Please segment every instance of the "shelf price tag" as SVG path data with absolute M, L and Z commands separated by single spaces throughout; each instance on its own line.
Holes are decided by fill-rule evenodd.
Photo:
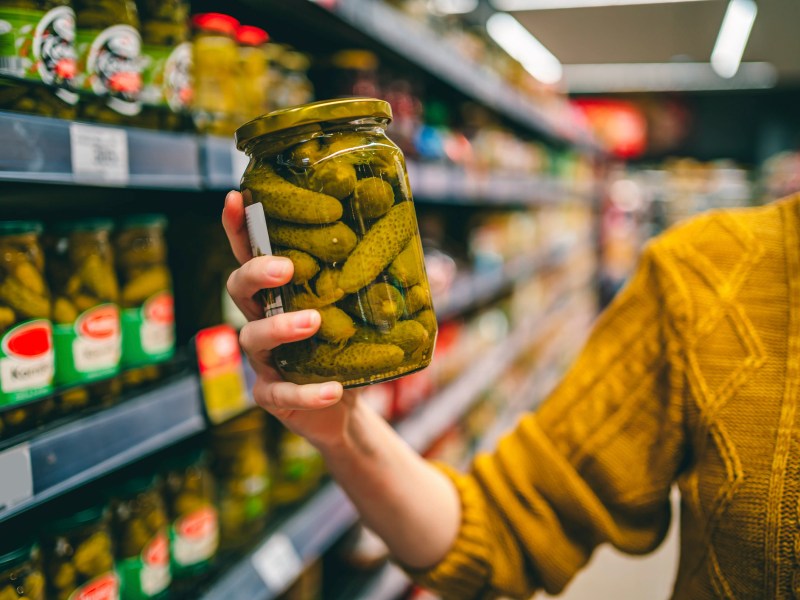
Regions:
M 126 184 L 129 179 L 129 163 L 127 134 L 125 130 L 106 127 L 100 127 L 76 123 L 70 123 L 70 139 L 72 172 L 75 180 L 100 183 Z
M 251 559 L 251 563 L 263 581 L 271 591 L 278 593 L 282 592 L 294 582 L 303 570 L 303 563 L 291 541 L 285 534 L 275 533 L 254 553 Z
M 216 424 L 226 421 L 253 405 L 247 390 L 240 348 L 236 331 L 230 326 L 222 325 L 202 330 L 195 336 L 195 345 L 202 388 L 206 410 L 210 421 Z
M 33 479 L 29 447 L 27 443 L 23 443 L 0 453 L 0 479 L 3 483 L 0 487 L 0 511 L 11 507 L 33 496 Z

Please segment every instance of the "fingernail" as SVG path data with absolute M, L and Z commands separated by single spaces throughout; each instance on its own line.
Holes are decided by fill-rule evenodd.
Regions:
M 332 382 L 330 382 L 322 385 L 319 392 L 320 398 L 324 400 L 332 400 L 338 398 L 340 391 L 340 384 Z
M 310 328 L 317 323 L 316 322 L 319 317 L 319 313 L 313 311 L 303 311 L 296 314 L 293 321 L 295 326 L 303 329 Z
M 273 260 L 268 263 L 266 269 L 267 273 L 270 277 L 277 278 L 284 276 L 288 270 L 288 265 L 286 260 Z
M 231 191 L 229 191 L 226 195 L 224 203 L 226 207 L 229 203 L 234 192 L 233 190 Z

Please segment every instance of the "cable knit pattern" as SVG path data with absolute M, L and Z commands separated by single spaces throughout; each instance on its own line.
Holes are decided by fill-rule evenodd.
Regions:
M 670 521 L 669 489 L 677 481 L 682 493 L 681 558 L 674 599 L 800 598 L 800 419 L 797 414 L 800 368 L 800 195 L 764 208 L 711 212 L 671 230 L 648 245 L 636 274 L 600 319 L 580 357 L 548 400 L 501 441 L 494 453 L 478 456 L 467 476 L 448 472 L 462 496 L 462 528 L 450 553 L 430 571 L 411 575 L 449 599 L 528 597 L 538 588 L 556 594 L 587 561 L 598 544 L 607 543 L 632 554 L 650 552 L 662 541 Z

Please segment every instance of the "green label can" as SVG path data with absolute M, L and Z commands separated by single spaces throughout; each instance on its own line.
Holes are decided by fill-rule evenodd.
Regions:
M 190 42 L 184 42 L 175 47 L 144 45 L 142 49 L 142 60 L 143 64 L 141 101 L 143 105 L 161 108 L 166 108 L 176 113 L 185 111 L 189 108 L 193 92 L 191 82 L 192 54 Z
M 159 533 L 150 540 L 144 548 L 139 556 L 121 560 L 117 565 L 121 583 L 121 600 L 144 600 L 165 597 L 171 581 L 169 541 L 166 531 Z
M 0 340 L 0 406 L 8 406 L 44 396 L 52 391 L 54 372 L 53 330 L 51 322 L 44 318 L 22 322 L 5 333 Z
M 119 308 L 116 304 L 106 303 L 94 307 L 81 314 L 73 324 L 56 324 L 53 329 L 53 335 L 56 361 L 55 380 L 58 385 L 66 385 L 89 382 L 115 375 L 120 371 L 121 349 L 121 333 Z
M 168 291 L 162 291 L 150 297 L 139 307 L 123 309 L 122 314 L 122 338 L 123 342 L 122 361 L 124 366 L 140 366 L 162 362 L 169 359 L 174 355 L 175 346 L 174 302 L 172 293 Z
M 176 578 L 189 577 L 205 572 L 210 566 L 219 546 L 219 533 L 218 516 L 216 511 L 211 505 L 203 507 L 175 520 L 170 529 L 170 553 L 172 564 L 172 571 Z

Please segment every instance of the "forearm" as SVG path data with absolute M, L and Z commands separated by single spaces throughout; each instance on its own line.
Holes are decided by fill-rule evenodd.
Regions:
M 454 542 L 459 529 L 461 516 L 460 501 L 455 487 L 447 477 L 423 459 L 402 440 L 387 423 L 364 404 L 356 401 L 351 413 L 343 442 L 321 450 L 331 473 L 351 499 L 367 525 L 383 538 L 397 560 L 410 568 L 424 568 L 432 566 L 443 558 Z

